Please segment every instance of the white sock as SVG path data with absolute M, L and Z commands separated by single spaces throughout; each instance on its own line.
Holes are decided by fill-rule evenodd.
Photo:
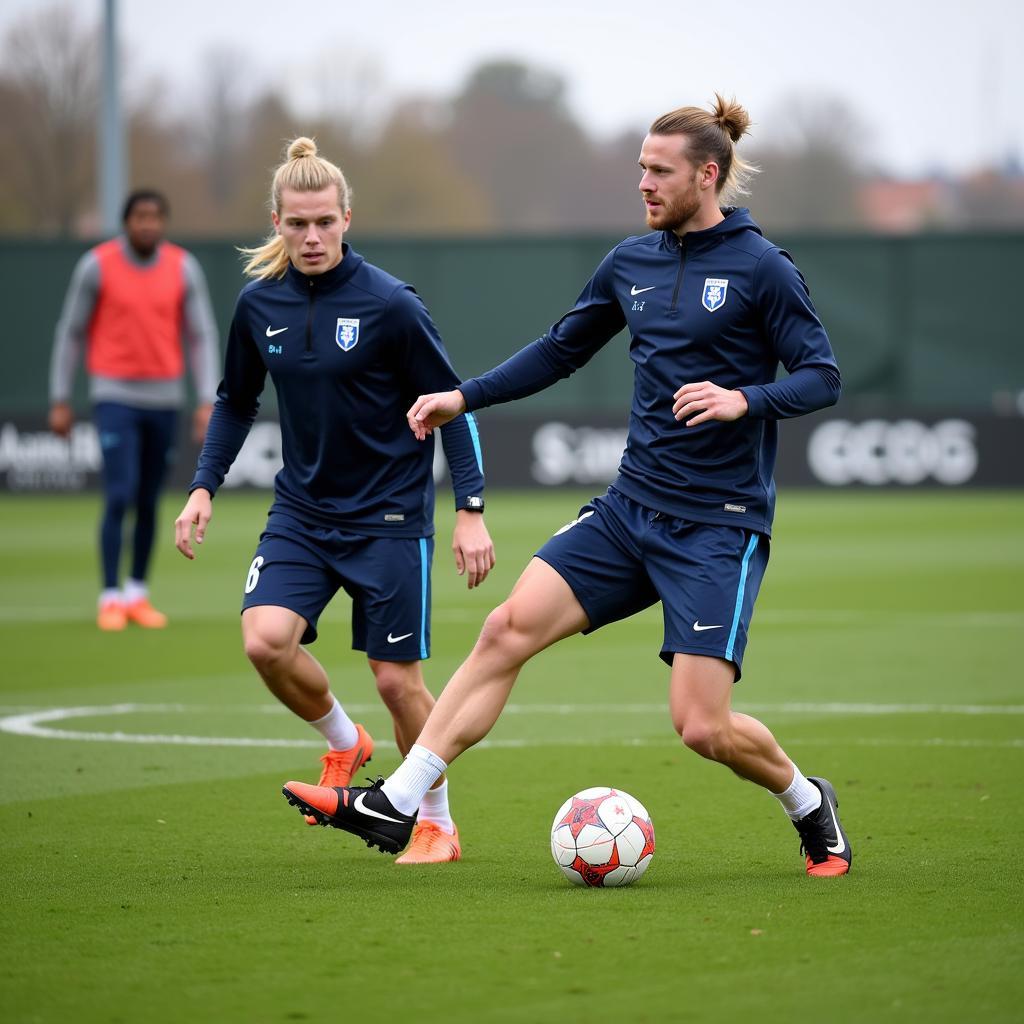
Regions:
M 416 811 L 427 792 L 447 770 L 447 764 L 430 750 L 418 744 L 414 744 L 403 762 L 385 782 L 382 791 L 395 809 L 404 814 L 410 815 Z
M 326 740 L 330 749 L 337 750 L 350 750 L 358 740 L 358 732 L 355 725 L 341 706 L 337 699 L 332 697 L 333 703 L 332 709 L 326 715 L 319 719 L 308 723 L 322 734 Z
M 794 821 L 799 820 L 815 810 L 820 806 L 822 798 L 821 791 L 812 783 L 808 781 L 794 764 L 794 774 L 792 782 L 787 789 L 780 793 L 772 794 L 779 800 L 787 814 Z
M 106 588 L 101 591 L 98 602 L 98 606 L 111 602 L 116 602 L 120 603 L 123 599 L 122 594 L 119 588 L 115 587 L 113 588 Z
M 130 578 L 126 580 L 123 592 L 124 599 L 126 603 L 131 604 L 137 601 L 148 597 L 148 585 L 143 581 Z
M 455 826 L 450 814 L 448 799 L 448 783 L 446 779 L 440 786 L 430 789 L 425 793 L 420 802 L 418 820 L 432 822 L 449 834 L 454 834 Z

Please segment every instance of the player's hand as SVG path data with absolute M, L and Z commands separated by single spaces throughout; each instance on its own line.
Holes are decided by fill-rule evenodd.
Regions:
M 483 582 L 495 564 L 495 554 L 494 547 L 484 522 L 482 513 L 460 510 L 456 514 L 456 523 L 453 535 L 452 547 L 458 574 L 467 576 L 467 586 L 471 590 Z
M 196 407 L 193 415 L 192 428 L 192 439 L 198 445 L 202 445 L 205 439 L 207 429 L 213 408 L 212 403 L 204 403 Z
M 685 384 L 674 395 L 673 415 L 677 421 L 686 420 L 686 426 L 692 426 L 712 420 L 725 421 L 735 421 L 748 413 L 748 404 L 745 396 L 740 390 L 729 390 L 707 381 Z
M 195 530 L 195 542 L 200 545 L 204 540 L 206 529 L 212 516 L 212 499 L 210 494 L 205 488 L 197 488 L 190 495 L 185 507 L 175 521 L 175 542 L 178 549 L 184 556 L 191 560 L 196 556 L 191 544 L 193 526 Z
M 68 437 L 73 421 L 73 414 L 70 404 L 63 402 L 54 402 L 50 408 L 48 418 L 49 429 L 55 434 L 61 437 Z
M 407 413 L 407 420 L 410 428 L 418 440 L 422 441 L 437 427 L 442 426 L 466 411 L 466 402 L 460 390 L 456 389 L 448 392 L 428 394 L 419 396 Z

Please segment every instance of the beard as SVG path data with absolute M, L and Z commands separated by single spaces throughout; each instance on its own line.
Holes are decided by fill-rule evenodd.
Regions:
M 683 193 L 670 202 L 664 202 L 654 210 L 645 207 L 647 225 L 652 229 L 657 230 L 677 231 L 699 213 L 701 206 L 698 190 L 695 186 Z

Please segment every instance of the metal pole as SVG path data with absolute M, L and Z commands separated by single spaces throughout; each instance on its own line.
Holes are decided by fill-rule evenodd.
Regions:
M 98 149 L 98 181 L 102 231 L 106 236 L 117 234 L 120 228 L 120 209 L 126 192 L 126 157 L 124 139 L 124 127 L 120 102 L 120 81 L 117 45 L 116 0 L 104 0 L 104 21 L 102 35 L 102 76 Z

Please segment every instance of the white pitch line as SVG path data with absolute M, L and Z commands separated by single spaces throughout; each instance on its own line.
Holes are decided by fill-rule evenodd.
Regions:
M 87 706 L 44 709 L 0 718 L 0 731 L 35 738 L 95 742 L 212 747 L 301 748 L 320 748 L 322 740 L 302 739 L 200 736 L 177 734 L 127 733 L 123 731 L 80 731 L 55 728 L 44 723 L 80 718 L 141 713 L 167 713 L 194 712 L 202 707 L 177 704 L 150 704 L 123 703 L 105 706 Z M 930 747 L 1024 749 L 1024 739 L 1014 738 L 1006 740 L 954 739 L 940 737 L 920 739 L 859 737 L 840 740 L 792 740 L 790 744 L 807 746 Z M 484 748 L 520 748 L 560 746 L 676 747 L 679 741 L 671 738 L 626 738 L 578 739 L 561 737 L 546 739 L 507 739 L 485 740 L 477 746 Z M 656 705 L 590 705 L 597 708 L 642 707 L 663 709 Z M 394 742 L 383 740 L 377 743 L 381 748 L 394 749 Z M 544 705 L 520 705 L 519 707 L 550 708 Z M 571 705 L 558 705 L 559 712 Z M 804 710 L 809 705 L 798 705 Z
M 737 702 L 734 710 L 762 714 L 774 713 L 849 716 L 925 715 L 930 714 L 959 716 L 1024 715 L 1024 705 L 1003 705 L 924 703 L 820 702 L 793 701 L 789 702 Z M 665 715 L 669 705 L 655 702 L 630 703 L 508 703 L 502 712 L 507 715 Z M 282 704 L 200 704 L 132 702 L 128 704 L 94 706 L 83 714 L 125 713 L 117 709 L 130 707 L 133 713 L 189 713 L 286 715 L 291 713 Z M 38 705 L 0 705 L 0 716 L 18 713 L 59 711 L 63 714 L 77 709 L 55 709 Z M 356 703 L 345 702 L 347 712 L 361 715 L 386 714 L 386 707 L 380 702 Z M 5 728 L 0 718 L 0 732 Z

